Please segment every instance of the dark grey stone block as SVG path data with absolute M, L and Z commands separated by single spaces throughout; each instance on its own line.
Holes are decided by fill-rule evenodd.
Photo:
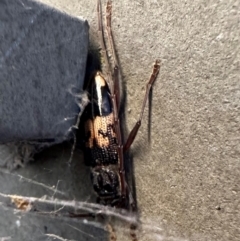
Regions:
M 92 190 L 89 170 L 84 165 L 81 153 L 75 153 L 71 166 L 68 165 L 66 161 L 69 157 L 69 150 L 68 145 L 63 144 L 57 145 L 49 149 L 42 152 L 39 156 L 37 161 L 22 168 L 17 169 L 10 172 L 5 169 L 0 169 L 0 240 L 27 241 L 65 240 L 88 241 L 104 241 L 108 240 L 108 233 L 105 229 L 105 225 L 101 223 L 97 223 L 97 219 L 89 219 L 88 221 L 82 217 L 71 217 L 71 213 L 85 213 L 90 210 L 79 209 L 77 204 L 81 203 L 94 202 L 96 198 Z M 18 206 L 21 197 L 33 200 L 28 207 L 24 211 L 24 206 Z M 0 146 L 0 154 L 3 150 L 1 144 Z
M 88 48 L 88 25 L 85 20 L 74 18 L 44 5 L 28 0 L 17 1 L 13 0 L 0 1 L 0 143 L 24 141 L 22 140 L 52 143 L 59 143 L 69 138 L 69 131 L 76 122 L 77 116 L 80 110 L 76 102 L 76 96 L 72 92 L 78 93 L 82 88 L 85 72 Z

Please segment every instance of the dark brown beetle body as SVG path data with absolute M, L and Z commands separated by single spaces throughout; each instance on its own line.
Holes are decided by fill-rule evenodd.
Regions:
M 110 96 L 111 94 L 107 83 L 101 73 L 97 72 L 95 76 L 91 81 L 88 90 L 90 102 L 85 110 L 84 117 L 85 122 L 84 125 L 84 138 L 85 144 L 84 153 L 84 157 L 86 165 L 91 166 L 91 178 L 94 190 L 98 197 L 100 202 L 104 204 L 109 204 L 115 205 L 121 197 L 121 193 L 120 189 L 121 183 L 119 175 L 119 159 L 117 149 L 117 139 L 114 126 L 113 105 Z
M 111 14 L 112 7 L 110 1 L 107 1 L 106 12 L 106 25 L 107 35 L 112 53 L 113 65 L 110 64 L 110 60 L 108 56 L 104 39 L 104 34 L 102 21 L 101 2 L 98 0 L 97 8 L 98 16 L 98 28 L 102 52 L 105 60 L 106 68 L 106 77 L 104 78 L 101 72 L 97 71 L 94 77 L 89 81 L 87 89 L 90 101 L 85 110 L 82 119 L 84 130 L 84 157 L 86 165 L 91 166 L 91 178 L 94 190 L 98 197 L 98 201 L 103 204 L 134 210 L 135 204 L 127 183 L 127 179 L 125 175 L 125 161 L 124 154 L 130 147 L 134 140 L 141 125 L 141 122 L 148 97 L 151 88 L 156 79 L 160 69 L 160 61 L 156 60 L 150 77 L 148 81 L 146 90 L 139 118 L 129 135 L 124 144 L 122 140 L 122 132 L 119 117 L 120 96 L 119 77 L 119 66 L 114 47 L 111 26 Z

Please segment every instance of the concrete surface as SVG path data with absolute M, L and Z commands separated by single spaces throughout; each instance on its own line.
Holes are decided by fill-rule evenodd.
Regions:
M 1 1 L 0 16 L 1 25 L 0 44 L 1 53 L 0 58 L 0 91 L 1 95 L 0 100 L 1 104 L 0 109 L 1 122 L 0 123 L 0 142 L 3 143 L 15 141 L 29 140 L 40 141 L 42 146 L 43 142 L 60 143 L 70 137 L 69 133 L 72 127 L 76 122 L 77 116 L 79 112 L 79 108 L 76 102 L 76 94 L 81 91 L 85 75 L 86 64 L 88 49 L 88 25 L 86 21 L 82 19 L 62 13 L 58 10 L 36 2 L 27 0 L 17 1 Z
M 67 161 L 70 155 L 69 146 L 63 145 L 59 145 L 43 152 L 37 157 L 35 162 L 29 164 L 24 168 L 9 172 L 7 169 L 0 169 L 0 181 L 2 184 L 0 190 L 0 240 L 5 240 L 18 241 L 22 240 L 26 241 L 55 240 L 81 240 L 85 241 L 94 240 L 96 236 L 103 241 L 107 239 L 107 233 L 102 226 L 98 226 L 94 223 L 90 224 L 79 218 L 71 218 L 69 213 L 75 213 L 75 201 L 89 201 L 93 202 L 95 198 L 88 196 L 92 193 L 89 192 L 90 180 L 88 170 L 83 167 L 83 162 L 79 162 L 82 158 L 79 152 L 75 152 L 75 161 L 73 161 L 71 167 L 68 166 Z M 33 202 L 25 209 L 19 196 L 27 198 L 35 198 L 38 200 Z M 73 208 L 68 208 L 66 202 L 71 201 Z M 57 200 L 64 200 L 65 203 L 58 204 Z M 18 209 L 14 203 L 19 204 Z M 15 197 L 5 195 L 15 195 Z
M 138 240 L 216 240 L 220 241 L 231 240 L 236 241 L 240 239 L 240 192 L 239 188 L 240 172 L 239 154 L 240 148 L 239 139 L 239 96 L 239 49 L 240 1 L 217 0 L 209 1 L 202 0 L 192 1 L 159 1 L 155 0 L 141 1 L 113 1 L 113 27 L 115 42 L 121 65 L 127 95 L 125 111 L 128 131 L 133 126 L 137 119 L 141 105 L 146 82 L 151 71 L 152 64 L 157 57 L 163 61 L 161 71 L 152 93 L 151 131 L 149 135 L 147 110 L 144 116 L 143 125 L 132 149 L 137 196 L 141 225 L 138 235 Z M 73 16 L 83 16 L 88 20 L 90 27 L 90 45 L 94 46 L 97 42 L 96 34 L 97 30 L 96 1 L 68 0 L 44 0 L 45 3 Z M 80 194 L 75 197 L 85 200 L 81 193 L 81 188 L 90 188 L 84 178 L 88 181 L 87 173 L 78 183 L 73 185 L 78 185 Z M 58 155 L 43 159 L 50 165 L 47 170 L 52 171 L 57 164 L 51 163 L 54 159 L 58 159 L 61 154 L 55 150 Z M 121 236 L 121 229 L 117 240 L 129 240 L 129 235 Z M 82 161 L 80 157 L 75 156 L 74 162 Z M 81 172 L 86 169 L 82 165 L 77 171 Z M 43 166 L 38 160 L 39 172 Z M 65 179 L 74 177 L 69 173 Z M 27 167 L 20 172 L 29 172 Z M 14 193 L 14 189 L 8 192 Z M 150 135 L 151 141 L 147 140 Z M 96 235 L 94 239 L 99 240 Z

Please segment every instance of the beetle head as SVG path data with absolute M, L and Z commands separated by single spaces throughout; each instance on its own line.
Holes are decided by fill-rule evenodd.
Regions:
M 91 178 L 93 185 L 94 190 L 97 194 L 100 199 L 117 199 L 119 196 L 120 179 L 117 171 L 109 169 L 110 168 L 100 167 L 94 167 L 91 172 Z

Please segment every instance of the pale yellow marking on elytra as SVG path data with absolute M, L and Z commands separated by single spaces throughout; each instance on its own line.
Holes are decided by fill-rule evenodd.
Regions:
M 101 108 L 102 104 L 102 100 L 101 87 L 102 87 L 106 85 L 106 83 L 104 79 L 100 73 L 101 72 L 97 72 L 95 78 L 96 89 L 98 97 L 98 103 L 100 114 L 101 115 L 102 115 Z

